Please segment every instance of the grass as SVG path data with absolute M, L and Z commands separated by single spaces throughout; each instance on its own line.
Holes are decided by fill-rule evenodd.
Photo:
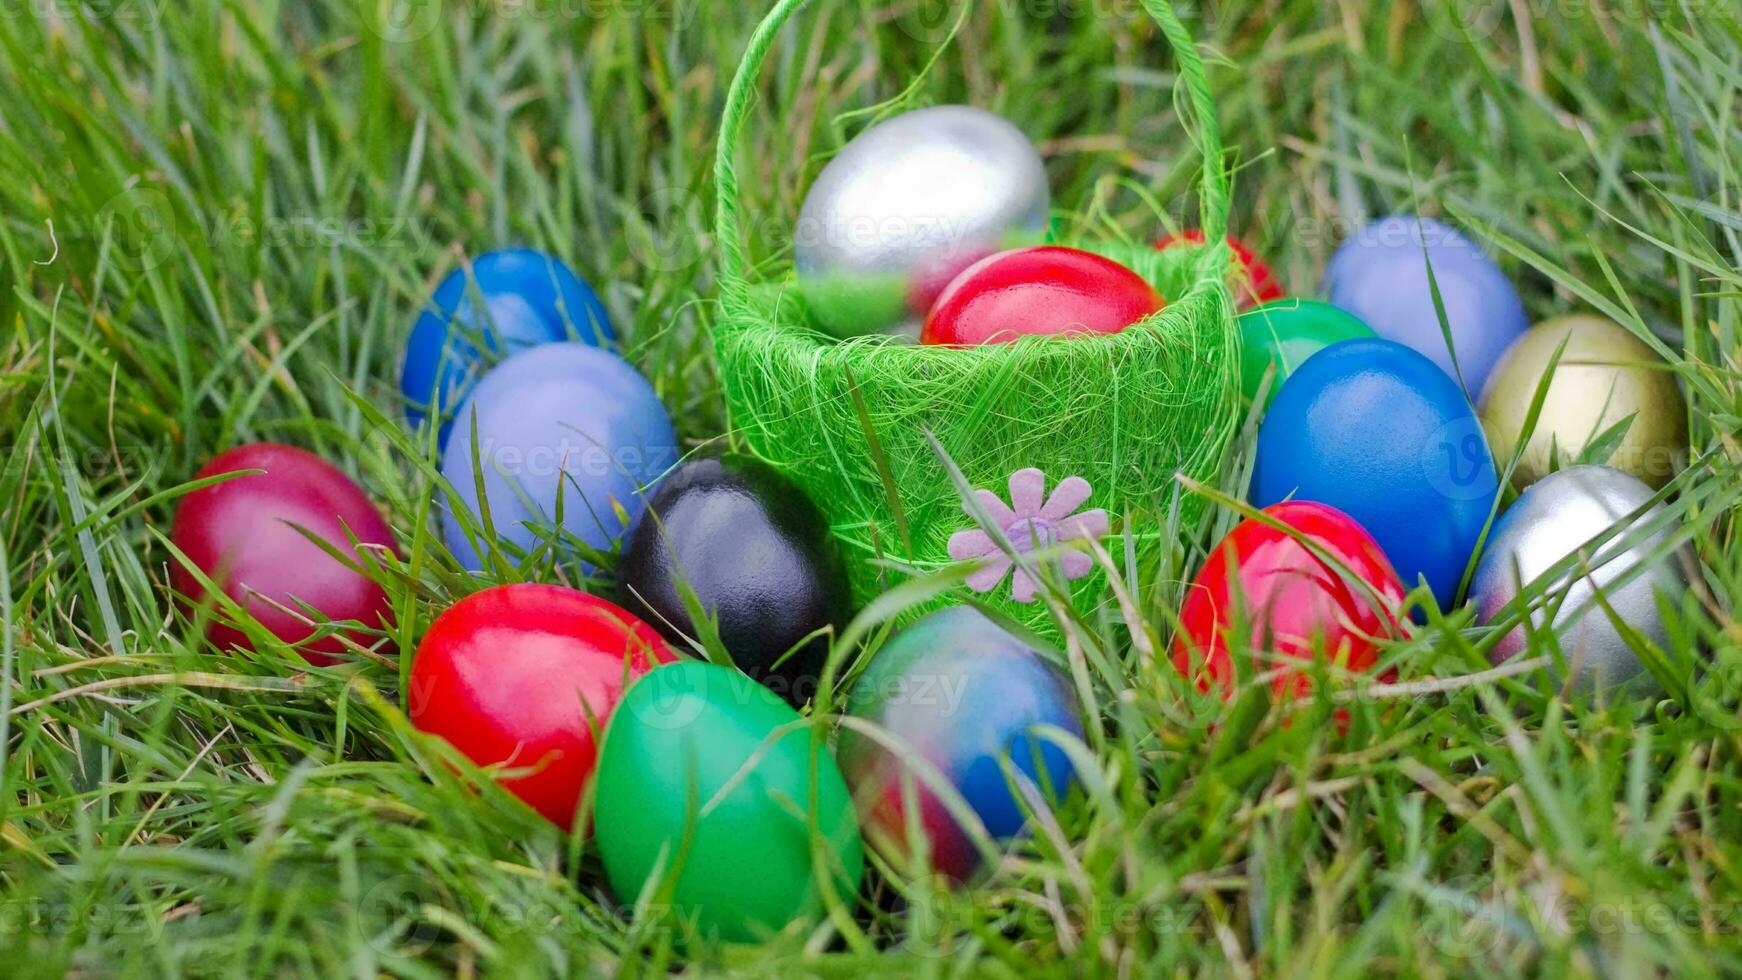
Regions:
M 1187 698 L 1160 650 L 1174 606 L 1143 599 L 1128 623 L 1112 604 L 1073 629 L 1092 726 L 1083 752 L 1087 787 L 975 889 L 953 893 L 873 873 L 864 900 L 818 928 L 753 948 L 681 943 L 667 919 L 629 917 L 603 885 L 596 857 L 499 792 L 471 793 L 403 719 L 390 657 L 314 672 L 282 648 L 244 659 L 211 650 L 169 602 L 167 528 L 176 498 L 205 458 L 247 439 L 289 440 L 339 460 L 387 507 L 408 557 L 391 571 L 402 650 L 466 583 L 435 558 L 429 464 L 395 424 L 395 357 L 418 304 L 462 254 L 520 242 L 555 250 L 601 288 L 628 346 L 696 444 L 726 432 L 705 339 L 713 264 L 709 167 L 716 114 L 759 5 L 621 0 L 571 3 L 393 4 L 30 0 L 0 5 L 0 363 L 0 599 L 5 625 L 0 693 L 0 939 L 14 975 L 535 975 L 725 969 L 760 975 L 1464 975 L 1468 973 L 1707 976 L 1742 972 L 1742 550 L 1737 540 L 1742 481 L 1742 12 L 1723 2 L 1223 0 L 1187 11 L 1205 51 L 1237 174 L 1235 227 L 1302 292 L 1350 225 L 1411 205 L 1456 219 L 1500 252 L 1534 316 L 1592 307 L 1659 339 L 1687 388 L 1696 462 L 1675 487 L 1676 536 L 1701 558 L 1703 577 L 1676 608 L 1670 695 L 1656 702 L 1566 703 L 1529 678 L 1466 679 L 1487 664 L 1466 612 L 1386 651 L 1409 687 L 1369 689 L 1339 737 L 1324 699 L 1288 726 L 1250 695 L 1228 711 Z M 983 4 L 919 90 L 1000 110 L 1041 139 L 1062 207 L 1135 236 L 1155 233 L 1152 197 L 1175 223 L 1191 223 L 1196 162 L 1172 105 L 1172 63 L 1133 3 Z M 775 261 L 801 193 L 855 111 L 900 94 L 949 27 L 937 3 L 816 2 L 777 46 L 741 161 L 756 258 Z M 1188 572 L 1236 513 L 1224 506 L 1169 559 Z M 1219 492 L 1238 499 L 1250 432 Z

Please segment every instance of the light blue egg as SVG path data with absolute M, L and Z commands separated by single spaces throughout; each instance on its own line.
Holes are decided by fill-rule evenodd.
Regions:
M 644 490 L 677 461 L 678 448 L 670 417 L 646 379 L 617 354 L 573 342 L 544 345 L 515 354 L 488 372 L 458 409 L 442 462 L 442 473 L 470 511 L 475 534 L 482 528 L 476 476 L 480 469 L 497 546 L 511 545 L 524 552 L 553 534 L 561 498 L 561 529 L 595 551 L 608 551 L 642 512 Z M 485 562 L 463 523 L 444 507 L 442 526 L 447 547 L 464 568 L 479 570 Z
M 1429 286 L 1429 264 L 1442 300 L 1466 391 L 1476 395 L 1506 348 L 1530 326 L 1516 288 L 1477 243 L 1444 222 L 1412 215 L 1393 215 L 1370 223 L 1340 245 L 1327 267 L 1321 289 L 1331 303 L 1360 318 L 1379 336 L 1408 346 L 1427 356 L 1445 372 L 1457 377 Z

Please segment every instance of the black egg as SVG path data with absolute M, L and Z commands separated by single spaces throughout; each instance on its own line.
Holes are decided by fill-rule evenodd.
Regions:
M 620 573 L 624 605 L 677 643 L 697 634 L 679 587 L 684 582 L 715 621 L 722 645 L 742 670 L 797 707 L 814 695 L 831 638 L 811 635 L 826 626 L 843 627 L 848 613 L 850 594 L 843 561 L 820 511 L 797 487 L 767 464 L 744 456 L 728 456 L 684 462 L 661 481 L 623 551 Z

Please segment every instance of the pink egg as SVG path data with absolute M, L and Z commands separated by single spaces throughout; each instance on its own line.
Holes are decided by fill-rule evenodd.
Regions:
M 180 500 L 170 538 L 190 563 L 276 637 L 293 647 L 314 666 L 328 665 L 347 649 L 339 634 L 365 646 L 375 639 L 356 626 L 316 637 L 324 622 L 354 621 L 378 629 L 392 622 L 389 598 L 379 584 L 321 549 L 303 533 L 307 531 L 361 565 L 350 539 L 391 549 L 394 545 L 390 526 L 360 488 L 337 468 L 306 450 L 280 444 L 258 443 L 236 447 L 216 457 L 196 475 L 201 479 L 239 471 L 260 470 L 196 490 Z M 218 648 L 254 649 L 248 634 L 215 609 L 206 634 Z M 208 600 L 200 578 L 178 561 L 170 568 L 172 587 L 193 606 Z

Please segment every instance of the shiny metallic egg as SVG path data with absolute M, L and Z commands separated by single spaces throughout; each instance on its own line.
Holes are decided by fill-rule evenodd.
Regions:
M 1634 524 L 1592 549 L 1591 541 L 1623 521 L 1653 498 L 1652 488 L 1634 476 L 1609 467 L 1583 465 L 1556 472 L 1528 488 L 1496 523 L 1470 587 L 1480 624 L 1488 624 L 1526 587 L 1541 580 L 1543 601 L 1534 604 L 1530 615 L 1533 628 L 1546 629 L 1550 612 L 1574 693 L 1615 692 L 1625 687 L 1630 693 L 1649 694 L 1660 689 L 1596 599 L 1598 589 L 1617 616 L 1659 647 L 1667 643 L 1667 632 L 1658 610 L 1657 594 L 1675 597 L 1688 586 L 1678 555 L 1662 551 L 1671 529 L 1663 526 L 1642 537 L 1634 528 L 1653 525 L 1664 509 L 1660 502 L 1634 520 Z M 1490 658 L 1496 665 L 1523 653 L 1528 643 L 1524 625 L 1515 626 L 1491 652 Z M 1548 581 L 1542 578 L 1553 565 L 1582 548 L 1589 552 L 1586 562 Z
M 938 294 L 960 270 L 994 252 L 1042 240 L 1051 207 L 1047 175 L 1036 147 L 1014 124 L 990 112 L 969 106 L 940 106 L 908 112 L 876 124 L 858 135 L 822 170 L 803 202 L 795 231 L 795 264 L 804 296 L 819 326 L 838 336 L 901 330 L 922 318 Z
M 1553 317 L 1533 327 L 1509 347 L 1483 389 L 1480 412 L 1495 458 L 1503 467 L 1517 448 L 1536 391 L 1559 345 L 1566 342 L 1534 428 L 1526 441 L 1513 477 L 1516 485 L 1524 488 L 1542 478 L 1555 466 L 1578 458 L 1588 444 L 1631 416 L 1626 433 L 1604 463 L 1661 488 L 1680 466 L 1687 449 L 1686 406 L 1674 375 L 1650 347 L 1613 321 L 1590 314 Z

